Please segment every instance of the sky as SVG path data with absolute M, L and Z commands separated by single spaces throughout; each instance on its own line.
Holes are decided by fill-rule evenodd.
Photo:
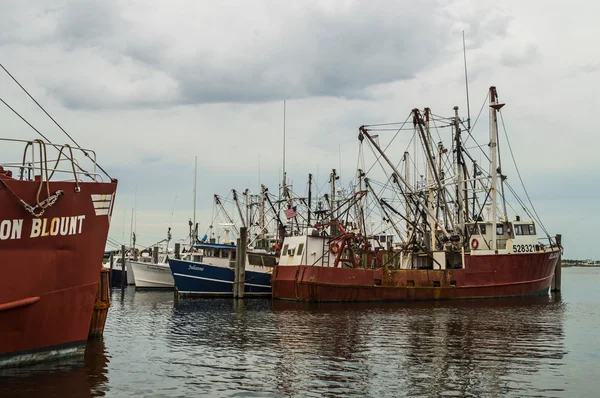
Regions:
M 600 219 L 596 207 L 600 194 L 597 150 L 600 140 L 591 116 L 600 108 L 600 53 L 597 49 L 599 2 L 574 0 L 567 6 L 548 1 L 426 0 L 419 2 L 397 0 L 284 2 L 280 1 L 88 0 L 5 0 L 0 3 L 0 61 L 82 147 L 95 149 L 100 165 L 120 181 L 109 236 L 117 241 L 129 242 L 133 207 L 138 243 L 147 245 L 164 238 L 169 225 L 176 239 L 185 238 L 193 209 L 194 161 L 198 158 L 197 218 L 201 235 L 212 222 L 214 193 L 227 196 L 232 188 L 257 192 L 262 182 L 275 192 L 281 179 L 283 146 L 283 103 L 285 99 L 286 172 L 295 192 L 305 193 L 308 173 L 314 174 L 319 189 L 324 189 L 332 167 L 348 182 L 356 172 L 359 125 L 403 121 L 413 108 L 429 107 L 437 114 L 452 116 L 455 104 L 463 117 L 467 113 L 462 38 L 465 33 L 471 116 L 475 119 L 491 85 L 497 87 L 500 101 L 507 103 L 502 112 L 517 164 L 537 212 L 551 235 L 562 234 L 566 258 L 600 258 L 594 237 Z M 69 140 L 1 70 L 0 96 L 55 143 Z M 1 104 L 2 137 L 35 139 L 36 133 Z M 486 136 L 487 122 L 481 122 L 479 135 Z M 518 182 L 516 175 L 508 173 L 509 181 Z

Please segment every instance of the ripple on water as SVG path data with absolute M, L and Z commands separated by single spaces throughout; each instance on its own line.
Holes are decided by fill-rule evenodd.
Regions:
M 600 360 L 596 344 L 600 327 L 600 294 L 583 296 L 566 292 L 572 277 L 574 292 L 600 279 L 600 272 L 582 277 L 564 270 L 565 293 L 561 299 L 544 298 L 443 302 L 322 304 L 291 303 L 258 299 L 237 303 L 224 299 L 202 300 L 181 300 L 174 306 L 172 292 L 127 290 L 123 297 L 115 289 L 104 339 L 89 344 L 85 360 L 0 373 L 0 396 L 31 396 L 40 392 L 47 397 L 124 396 L 249 396 L 266 397 L 311 396 L 319 397 L 358 396 L 364 397 L 401 396 L 424 397 L 453 396 L 594 396 L 594 371 Z

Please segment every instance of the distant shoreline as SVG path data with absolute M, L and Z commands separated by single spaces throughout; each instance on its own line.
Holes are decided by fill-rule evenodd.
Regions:
M 587 265 L 579 264 L 561 264 L 561 267 L 571 267 L 590 268 L 596 268 L 600 267 L 600 264 Z

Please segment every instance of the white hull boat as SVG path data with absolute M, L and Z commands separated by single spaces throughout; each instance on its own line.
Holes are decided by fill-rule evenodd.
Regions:
M 174 288 L 174 281 L 168 263 L 157 263 L 134 261 L 130 261 L 131 268 L 136 288 Z

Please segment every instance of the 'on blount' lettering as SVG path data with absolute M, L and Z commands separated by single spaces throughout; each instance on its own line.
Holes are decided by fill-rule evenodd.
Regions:
M 4 220 L 0 222 L 0 240 L 22 239 L 22 237 L 37 238 L 51 236 L 63 236 L 81 234 L 83 229 L 83 223 L 86 215 L 72 216 L 48 218 L 37 218 L 32 220 L 31 229 L 29 233 L 23 234 L 24 219 Z

